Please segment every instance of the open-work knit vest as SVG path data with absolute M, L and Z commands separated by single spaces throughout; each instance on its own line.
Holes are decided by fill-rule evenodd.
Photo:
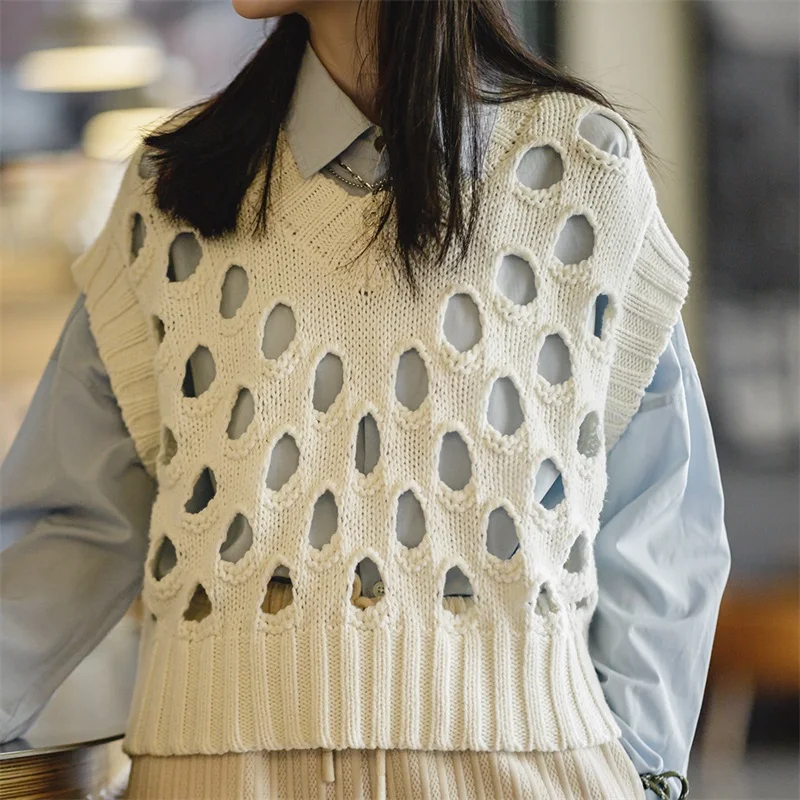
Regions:
M 128 166 L 107 222 L 92 246 L 72 266 L 87 301 L 91 325 L 121 410 L 145 466 L 158 480 L 143 587 L 146 614 L 125 751 L 160 755 L 319 747 L 326 748 L 554 750 L 600 743 L 620 735 L 588 655 L 587 636 L 598 588 L 592 552 L 606 487 L 606 457 L 637 409 L 688 292 L 689 262 L 665 224 L 639 147 L 625 118 L 583 98 L 561 92 L 501 105 L 485 161 L 485 191 L 475 244 L 464 260 L 453 253 L 446 268 L 421 273 L 419 298 L 392 276 L 376 245 L 356 267 L 338 269 L 362 248 L 375 197 L 351 195 L 320 174 L 302 179 L 281 132 L 270 231 L 260 239 L 247 234 L 260 188 L 255 180 L 242 207 L 240 232 L 212 242 L 156 210 L 140 146 Z M 532 189 L 519 181 L 515 170 L 529 148 L 552 147 L 560 157 L 563 173 L 547 188 Z M 581 117 L 596 110 L 609 115 L 627 134 L 625 157 L 601 151 L 578 134 Z M 593 252 L 579 263 L 564 264 L 552 254 L 560 231 L 571 215 L 583 215 L 594 231 Z M 462 351 L 444 337 L 443 317 L 456 293 L 478 309 L 480 336 Z M 427 394 L 417 408 L 405 408 L 396 395 L 395 378 L 401 354 L 415 350 L 426 372 Z M 513 433 L 500 433 L 487 421 L 487 402 L 500 381 L 517 393 L 523 421 Z M 324 411 L 311 404 L 316 370 L 328 352 L 342 361 L 341 392 Z M 487 552 L 486 528 L 493 513 L 513 521 L 520 546 L 507 561 Z M 195 234 L 203 253 L 194 274 L 178 281 L 170 270 L 170 248 L 177 236 Z M 537 357 L 547 337 L 558 337 L 570 356 L 571 375 L 558 383 L 538 370 Z M 367 475 L 355 466 L 358 421 L 371 414 L 380 438 L 380 458 Z M 356 566 L 365 558 L 379 569 L 383 584 L 380 599 L 366 608 L 352 603 Z M 186 388 L 187 361 L 198 348 L 208 348 L 216 368 L 214 381 L 199 397 Z M 470 465 L 464 485 L 447 486 L 437 471 L 440 449 L 456 440 Z M 560 471 L 565 497 L 551 509 L 533 499 L 537 471 L 548 460 Z M 323 495 L 337 504 L 337 530 L 321 548 L 307 539 L 315 508 Z M 442 584 L 452 568 L 466 575 L 474 591 L 459 614 L 443 607 Z M 425 534 L 414 548 L 398 541 L 396 523 L 400 503 L 411 503 L 424 520 Z M 220 313 L 222 287 L 232 267 L 246 271 L 247 297 L 233 315 Z M 536 289 L 531 298 L 507 297 L 498 277 L 504 269 L 532 270 Z M 276 568 L 291 578 L 292 604 L 277 613 L 261 603 Z M 296 469 L 277 483 L 270 476 L 270 454 L 279 442 L 296 448 Z M 219 557 L 232 526 L 253 537 L 247 552 L 234 564 Z M 295 334 L 281 342 L 263 340 L 273 313 L 292 314 Z M 228 430 L 233 407 L 244 398 L 253 403 L 255 415 L 244 433 Z M 155 557 L 166 544 L 175 549 L 175 567 L 162 577 L 154 574 Z M 211 477 L 216 491 L 204 507 L 193 499 L 198 481 Z M 144 225 L 144 242 L 132 251 L 131 231 Z M 599 337 L 594 324 L 598 307 L 606 308 Z

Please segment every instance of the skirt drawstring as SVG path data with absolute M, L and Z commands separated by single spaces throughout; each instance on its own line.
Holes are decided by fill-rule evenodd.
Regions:
M 375 762 L 375 785 L 372 790 L 376 800 L 386 800 L 386 771 L 385 750 L 379 748 L 373 750 Z M 333 750 L 323 749 L 321 763 L 321 779 L 323 783 L 330 783 L 335 782 L 335 776 Z M 357 607 L 366 608 L 376 603 L 378 599 L 362 595 L 362 585 L 360 577 L 356 571 L 351 599 Z
M 377 748 L 372 751 L 375 762 L 374 774 L 375 776 L 375 784 L 373 787 L 373 793 L 376 800 L 386 800 L 386 753 L 384 749 Z M 331 783 L 335 782 L 335 775 L 333 751 L 328 749 L 321 750 L 321 781 L 324 783 Z
M 333 750 L 323 749 L 322 752 L 321 775 L 321 779 L 323 783 L 332 783 L 335 779 L 334 767 Z
M 386 771 L 385 750 L 379 748 L 374 750 L 375 765 L 376 785 L 374 793 L 377 800 L 386 800 Z

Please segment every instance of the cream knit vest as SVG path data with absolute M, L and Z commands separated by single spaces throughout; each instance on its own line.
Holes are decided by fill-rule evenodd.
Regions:
M 598 589 L 592 551 L 606 486 L 606 454 L 630 422 L 687 295 L 689 261 L 664 223 L 638 144 L 624 118 L 587 100 L 562 92 L 502 105 L 489 146 L 477 242 L 455 274 L 435 268 L 420 276 L 421 300 L 392 278 L 377 247 L 353 269 L 336 269 L 360 249 L 374 198 L 352 196 L 319 173 L 302 180 L 281 133 L 270 232 L 260 241 L 242 233 L 211 242 L 197 236 L 203 255 L 193 276 L 180 282 L 168 280 L 169 245 L 185 228 L 155 210 L 137 149 L 102 232 L 72 270 L 86 296 L 92 328 L 122 412 L 144 464 L 158 478 L 143 591 L 148 612 L 142 635 L 136 687 L 124 746 L 127 753 L 164 755 L 293 748 L 365 748 L 550 750 L 599 744 L 619 735 L 587 651 L 587 632 Z M 459 352 L 442 334 L 448 299 L 457 292 L 469 295 L 479 311 L 481 337 L 469 350 Z M 577 133 L 582 115 L 601 109 L 626 131 L 629 152 L 622 158 L 600 151 Z M 532 147 L 553 147 L 561 157 L 564 174 L 548 188 L 531 190 L 516 179 L 517 164 Z M 560 230 L 570 215 L 584 215 L 594 230 L 594 252 L 578 264 L 563 264 L 552 254 Z M 394 392 L 400 354 L 415 349 L 427 369 L 428 395 L 417 409 L 404 408 Z M 487 403 L 496 380 L 511 380 L 525 421 L 511 435 L 498 432 L 487 421 Z M 438 478 L 438 454 L 445 435 L 460 437 L 468 453 L 471 479 L 462 487 L 449 487 Z M 316 369 L 326 352 L 340 357 L 345 381 L 334 403 L 323 413 L 311 404 Z M 559 335 L 569 351 L 572 376 L 557 385 L 537 373 L 537 354 L 548 336 Z M 535 275 L 536 297 L 523 304 L 503 295 L 496 280 L 507 255 Z M 356 565 L 366 557 L 378 565 L 386 593 L 368 609 L 350 603 Z M 199 346 L 210 349 L 217 377 L 200 397 L 183 396 L 186 361 Z M 356 468 L 354 457 L 358 420 L 371 413 L 380 434 L 380 460 L 367 476 Z M 315 550 L 307 535 L 315 503 L 328 490 L 338 509 L 338 528 L 328 544 Z M 521 546 L 508 561 L 486 551 L 486 527 L 492 512 L 511 518 Z M 278 303 L 292 310 L 296 332 L 281 354 L 261 352 L 265 325 Z M 549 458 L 561 472 L 565 498 L 552 509 L 532 499 L 538 467 Z M 287 435 L 297 448 L 297 469 L 279 489 L 267 487 L 271 449 Z M 442 588 L 447 571 L 457 566 L 470 580 L 475 596 L 460 615 L 442 608 Z M 260 608 L 267 582 L 279 566 L 287 567 L 294 587 L 292 605 L 271 615 Z M 416 548 L 398 542 L 395 525 L 401 495 L 424 515 L 426 535 Z M 247 271 L 248 296 L 233 318 L 220 315 L 222 283 L 233 264 Z M 252 529 L 252 546 L 238 562 L 220 560 L 219 549 L 236 519 Z M 256 415 L 243 435 L 231 440 L 227 431 L 232 408 L 244 390 L 252 394 Z M 176 550 L 176 567 L 157 581 L 152 566 L 166 535 Z M 217 492 L 205 509 L 192 508 L 193 487 L 207 468 Z M 593 334 L 595 303 L 601 294 L 610 298 L 600 338 Z M 248 230 L 259 188 L 255 180 L 242 209 L 243 230 Z M 147 231 L 143 246 L 133 256 L 130 235 L 138 214 Z M 183 618 L 193 596 L 205 618 Z

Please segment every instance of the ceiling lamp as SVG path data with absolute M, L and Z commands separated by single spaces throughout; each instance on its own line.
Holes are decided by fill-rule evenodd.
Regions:
M 131 0 L 75 0 L 63 11 L 61 7 L 46 20 L 32 50 L 21 59 L 16 68 L 17 82 L 21 88 L 32 91 L 63 92 L 90 92 L 122 90 L 148 85 L 161 76 L 164 68 L 164 56 L 159 38 L 146 26 L 129 15 Z

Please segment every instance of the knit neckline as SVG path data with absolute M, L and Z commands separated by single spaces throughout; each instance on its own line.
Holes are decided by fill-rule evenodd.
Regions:
M 284 185 L 279 191 L 281 199 L 277 205 L 277 214 L 283 224 L 297 233 L 301 239 L 306 231 L 303 221 L 304 216 L 313 213 L 314 246 L 317 252 L 324 252 L 332 273 L 337 272 L 364 247 L 369 239 L 355 234 L 373 224 L 367 218 L 371 211 L 378 212 L 379 202 L 370 191 L 361 195 L 352 194 L 318 170 L 307 178 L 303 177 L 288 145 L 288 139 L 281 125 L 277 142 L 277 164 L 282 164 Z M 500 104 L 490 137 L 486 146 L 480 180 L 489 181 L 498 163 L 517 139 L 512 128 L 518 118 L 522 119 L 522 106 L 529 98 Z M 376 247 L 371 247 L 364 256 L 366 265 L 353 270 L 359 283 L 366 271 L 371 275 L 382 274 L 377 282 L 387 281 L 389 273 L 376 262 Z M 394 216 L 390 216 L 382 235 L 388 238 L 392 236 Z

